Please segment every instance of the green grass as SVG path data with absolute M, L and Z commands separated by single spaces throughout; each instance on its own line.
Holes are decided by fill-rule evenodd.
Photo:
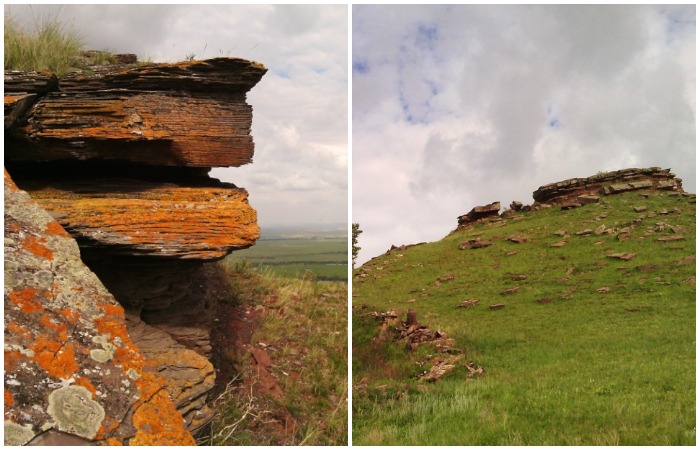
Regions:
M 20 70 L 24 71 L 41 70 L 47 70 L 55 73 L 59 76 L 64 75 L 75 63 L 83 47 L 83 37 L 78 33 L 62 26 L 58 20 L 45 20 L 30 30 L 24 29 L 14 20 L 6 17 L 4 23 L 4 70 Z
M 376 258 L 355 271 L 353 287 L 353 385 L 367 385 L 353 396 L 353 445 L 695 445 L 695 264 L 677 264 L 695 253 L 695 205 L 685 197 L 656 192 L 647 200 L 635 193 L 603 198 L 600 203 L 568 211 L 554 209 L 522 214 L 520 220 L 508 220 L 504 226 L 485 223 L 453 233 L 441 241 Z M 421 354 L 411 354 L 392 342 L 376 343 L 377 323 L 361 314 L 374 310 L 398 309 L 404 314 L 409 307 L 415 310 L 421 323 L 446 332 L 467 357 L 487 370 L 479 379 L 467 379 L 463 366 L 436 384 L 422 385 L 416 381 Z M 603 224 L 609 227 L 632 227 L 631 240 L 620 240 L 614 235 L 575 236 L 576 232 Z M 492 247 L 459 251 L 459 243 L 478 237 L 493 241 Z M 563 239 L 553 233 L 562 229 L 571 234 L 563 248 L 549 246 Z M 479 305 L 470 309 L 455 308 L 461 300 L 479 298 Z M 636 252 L 631 261 L 608 258 L 609 253 Z M 662 243 L 657 238 L 674 235 L 673 226 L 685 240 Z M 633 206 L 647 205 L 644 219 L 637 223 Z M 519 234 L 531 239 L 520 245 L 505 238 Z M 454 273 L 456 279 L 436 285 L 438 276 Z M 492 312 L 487 305 L 504 303 L 506 308 Z M 518 286 L 516 294 L 502 296 L 501 291 Z M 646 217 L 665 208 L 671 214 Z M 540 298 L 553 298 L 553 303 L 539 304 Z M 525 280 L 513 281 L 513 275 L 525 275 Z M 608 293 L 597 292 L 607 286 Z
M 273 372 L 285 396 L 282 400 L 263 395 L 254 398 L 248 391 L 233 388 L 230 395 L 224 395 L 214 404 L 219 414 L 212 425 L 211 435 L 205 443 L 215 445 L 348 445 L 348 364 L 347 360 L 348 328 L 347 308 L 348 288 L 345 282 L 319 282 L 310 277 L 296 279 L 279 277 L 270 270 L 254 270 L 246 262 L 234 264 L 228 262 L 223 265 L 228 271 L 234 292 L 233 302 L 248 305 L 252 310 L 261 311 L 260 323 L 252 338 L 251 343 L 264 342 L 270 350 Z M 288 410 L 299 424 L 298 432 L 288 440 L 282 442 L 266 426 L 275 418 L 270 414 L 281 406 Z M 245 361 L 233 361 L 236 366 L 244 367 Z M 235 433 L 225 438 L 235 424 Z
M 252 266 L 264 269 L 269 267 L 277 276 L 295 278 L 304 277 L 309 271 L 318 280 L 324 280 L 347 281 L 348 269 L 348 244 L 347 237 L 319 237 L 315 238 L 303 237 L 283 237 L 269 240 L 260 240 L 251 248 L 232 253 L 227 259 L 235 263 L 246 259 Z

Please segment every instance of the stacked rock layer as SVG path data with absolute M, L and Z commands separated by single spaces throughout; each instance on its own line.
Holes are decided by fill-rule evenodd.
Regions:
M 142 66 L 136 64 L 96 68 L 59 79 L 49 73 L 5 72 L 5 151 L 6 191 L 26 198 L 43 215 L 32 215 L 25 226 L 45 229 L 55 234 L 37 234 L 17 227 L 5 204 L 6 281 L 5 298 L 6 347 L 5 412 L 6 443 L 20 444 L 41 438 L 68 443 L 73 439 L 112 444 L 193 444 L 190 432 L 207 423 L 213 413 L 205 403 L 207 393 L 214 385 L 214 370 L 207 358 L 210 351 L 209 332 L 217 296 L 205 286 L 216 269 L 210 264 L 234 250 L 252 246 L 259 235 L 256 214 L 244 189 L 208 177 L 211 167 L 239 166 L 253 161 L 252 108 L 246 102 L 246 94 L 267 71 L 261 64 L 235 58 L 218 58 L 212 60 Z M 90 427 L 77 426 L 61 415 L 56 395 L 61 395 L 89 408 Z M 50 246 L 56 234 L 78 247 L 55 265 L 56 253 Z M 58 294 L 55 287 L 77 266 L 86 272 Z M 21 251 L 22 256 L 8 264 L 8 257 Z

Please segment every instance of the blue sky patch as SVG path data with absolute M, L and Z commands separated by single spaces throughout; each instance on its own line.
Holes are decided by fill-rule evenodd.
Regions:
M 369 72 L 369 65 L 367 61 L 365 60 L 358 60 L 360 61 L 353 62 L 352 67 L 353 73 L 365 74 Z

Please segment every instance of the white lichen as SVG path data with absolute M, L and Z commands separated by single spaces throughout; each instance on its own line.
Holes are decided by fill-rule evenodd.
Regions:
M 49 400 L 48 413 L 58 426 L 59 430 L 78 435 L 90 439 L 94 438 L 105 416 L 104 409 L 100 404 L 93 400 L 90 392 L 85 388 L 81 386 L 66 386 L 52 392 L 49 396 Z

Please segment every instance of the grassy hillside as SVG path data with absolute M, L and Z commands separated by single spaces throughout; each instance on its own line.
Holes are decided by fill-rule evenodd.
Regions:
M 219 302 L 216 323 L 212 336 L 213 359 L 217 372 L 216 398 L 210 403 L 217 412 L 215 419 L 197 436 L 200 445 L 346 445 L 348 440 L 347 311 L 348 285 L 344 282 L 318 282 L 310 278 L 291 279 L 277 276 L 268 270 L 252 270 L 250 266 L 224 260 L 220 264 L 225 268 L 232 291 L 230 296 Z
M 455 232 L 439 242 L 398 250 L 370 261 L 355 271 L 353 287 L 353 445 L 695 445 L 695 197 L 658 192 L 602 197 L 601 202 L 566 211 L 555 208 L 519 214 L 512 219 L 481 223 Z M 409 308 L 414 310 L 420 323 L 446 333 L 465 354 L 454 370 L 435 383 L 419 382 L 416 377 L 445 357 L 426 344 L 411 352 L 388 337 L 369 312 L 396 309 L 404 319 Z M 491 241 L 491 246 L 460 250 L 460 243 L 476 239 Z M 466 364 L 469 360 L 486 371 L 483 375 L 470 377 Z M 473 308 L 457 308 L 460 301 L 479 300 Z M 503 309 L 491 310 L 493 304 L 504 304 Z

